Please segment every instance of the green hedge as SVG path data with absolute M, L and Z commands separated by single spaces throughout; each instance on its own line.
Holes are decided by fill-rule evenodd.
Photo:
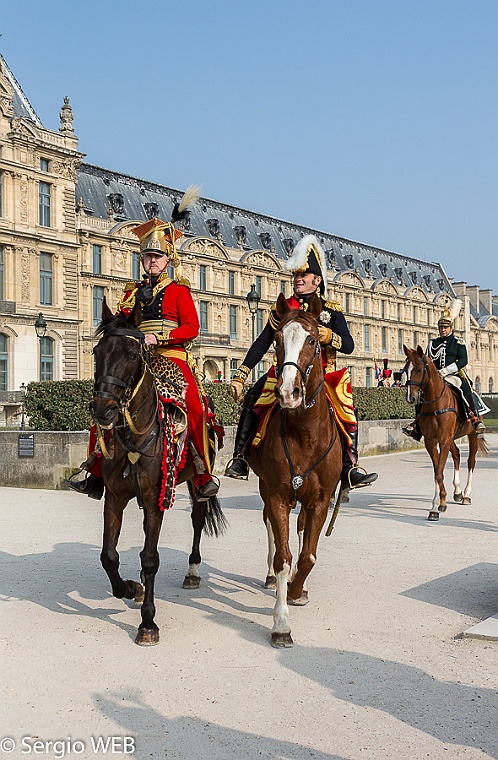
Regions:
M 89 423 L 89 404 L 92 398 L 93 380 L 80 381 L 55 381 L 30 383 L 27 388 L 25 403 L 25 410 L 31 428 L 38 430 L 59 430 L 63 431 L 88 429 Z M 391 389 L 381 388 L 354 388 L 353 393 L 359 420 L 412 418 L 414 411 L 413 407 L 407 404 L 405 398 L 406 391 L 402 388 Z M 229 384 L 206 382 L 204 386 L 206 392 L 213 400 L 217 418 L 225 426 L 237 425 L 240 407 L 232 400 Z
M 89 428 L 89 404 L 92 398 L 93 386 L 93 380 L 83 380 L 79 381 L 56 381 L 36 382 L 28 383 L 25 401 L 25 412 L 29 419 L 30 428 L 37 430 L 66 431 L 83 430 Z

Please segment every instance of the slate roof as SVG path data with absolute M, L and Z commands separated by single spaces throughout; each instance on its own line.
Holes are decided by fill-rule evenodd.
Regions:
M 427 262 L 383 249 L 343 238 L 324 232 L 201 197 L 192 209 L 184 231 L 187 236 L 216 238 L 226 246 L 244 251 L 266 250 L 282 261 L 287 259 L 298 240 L 306 234 L 315 234 L 325 250 L 328 267 L 337 274 L 347 271 L 354 271 L 362 278 L 368 280 L 390 279 L 396 286 L 407 289 L 417 286 L 436 296 L 444 292 L 454 296 L 451 284 L 440 264 Z M 77 171 L 76 200 L 82 199 L 84 213 L 101 218 L 108 218 L 108 208 L 113 207 L 114 221 L 143 220 L 156 216 L 165 220 L 170 218 L 173 205 L 182 197 L 183 191 L 130 176 L 84 162 Z
M 17 118 L 25 118 L 31 121 L 38 126 L 43 128 L 43 124 L 11 71 L 2 55 L 0 53 L 0 60 L 1 66 L 14 91 L 13 96 L 13 100 L 14 116 Z

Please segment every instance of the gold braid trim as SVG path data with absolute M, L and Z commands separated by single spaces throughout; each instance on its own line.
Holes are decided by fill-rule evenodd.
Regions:
M 342 345 L 342 337 L 336 333 L 332 333 L 332 339 L 330 342 L 330 346 L 331 344 L 333 348 L 337 349 L 341 349 Z
M 342 312 L 343 310 L 339 302 L 337 301 L 331 301 L 327 300 L 326 302 L 325 300 L 325 307 L 330 309 L 334 311 Z
M 244 383 L 249 375 L 251 371 L 248 367 L 244 365 L 240 365 L 234 374 L 232 381 L 238 381 Z
M 125 290 L 119 302 L 118 307 L 118 311 L 122 311 L 128 309 L 133 309 L 136 299 L 135 297 L 138 287 L 137 283 L 133 282 L 134 283 L 127 283 Z M 129 292 L 129 287 L 130 285 L 133 289 Z
M 274 330 L 277 329 L 280 319 L 276 313 L 275 311 L 276 307 L 276 303 L 272 306 L 268 320 L 270 325 Z

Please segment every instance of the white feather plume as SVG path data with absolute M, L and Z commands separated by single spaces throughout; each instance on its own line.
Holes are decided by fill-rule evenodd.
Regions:
M 186 190 L 179 204 L 178 209 L 179 213 L 183 212 L 186 208 L 192 205 L 197 201 L 200 196 L 201 186 L 197 185 L 190 185 Z
M 457 298 L 458 299 L 453 299 L 449 306 L 450 310 L 450 315 L 453 322 L 455 321 L 458 316 L 460 312 L 462 307 L 462 303 L 461 299 Z

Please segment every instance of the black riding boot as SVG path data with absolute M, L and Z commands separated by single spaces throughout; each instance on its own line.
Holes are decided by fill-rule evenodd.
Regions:
M 462 391 L 471 414 L 468 415 L 473 422 L 473 426 L 479 438 L 482 438 L 485 432 L 485 426 L 479 417 L 476 400 L 472 389 L 469 383 L 462 382 Z
M 412 437 L 415 441 L 420 441 L 422 437 L 418 423 L 417 419 L 422 405 L 417 403 L 415 406 L 415 411 L 416 413 L 414 422 L 407 426 L 402 428 L 402 432 L 409 437 Z
M 73 481 L 69 479 L 64 482 L 68 487 L 76 492 L 94 499 L 99 500 L 102 498 L 104 491 L 104 482 L 103 478 L 98 477 L 90 473 L 88 473 L 84 479 L 77 481 Z
M 225 476 L 237 479 L 247 479 L 249 474 L 249 466 L 245 457 L 257 428 L 259 421 L 259 417 L 253 410 L 254 405 L 260 396 L 266 381 L 267 375 L 263 375 L 245 395 L 244 402 L 236 433 L 234 448 L 233 458 L 228 464 L 224 474 Z
M 343 447 L 343 466 L 341 474 L 341 492 L 346 497 L 348 490 L 366 486 L 374 482 L 378 478 L 378 473 L 368 473 L 362 468 L 358 467 L 358 452 L 357 448 L 358 442 L 358 432 L 357 430 L 349 434 L 353 442 L 349 448 Z

